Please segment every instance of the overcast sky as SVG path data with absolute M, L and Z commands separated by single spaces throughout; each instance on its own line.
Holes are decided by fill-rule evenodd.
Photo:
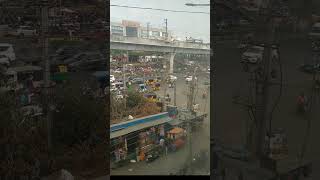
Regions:
M 168 20 L 168 30 L 171 30 L 175 35 L 180 37 L 184 39 L 186 36 L 190 36 L 194 38 L 201 38 L 206 42 L 210 42 L 210 14 L 200 14 L 177 12 L 168 12 L 151 10 L 137 9 L 118 7 L 110 7 L 110 13 L 111 21 L 120 21 L 124 19 L 127 20 L 139 21 L 144 26 L 146 26 L 147 22 L 150 22 L 150 26 L 155 27 L 165 27 L 164 19 L 167 18 Z M 191 3 L 208 4 L 211 0 L 110 0 L 110 5 L 119 5 L 134 6 L 152 8 L 175 10 L 205 12 L 210 12 L 209 6 L 195 7 L 190 7 L 185 5 L 185 3 Z

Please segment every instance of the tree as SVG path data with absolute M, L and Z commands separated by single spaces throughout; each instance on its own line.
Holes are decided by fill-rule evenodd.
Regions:
M 56 141 L 64 144 L 71 145 L 79 143 L 97 135 L 98 130 L 100 132 L 106 129 L 105 116 L 105 100 L 96 98 L 93 93 L 83 94 L 84 91 L 80 88 L 82 84 L 73 83 L 57 90 L 57 96 L 56 100 L 57 110 L 54 114 L 54 136 Z M 93 87 L 92 85 L 88 85 L 89 87 Z
M 132 108 L 140 106 L 146 103 L 146 99 L 142 96 L 142 94 L 132 91 L 129 91 L 128 93 L 127 102 L 127 106 L 129 109 Z

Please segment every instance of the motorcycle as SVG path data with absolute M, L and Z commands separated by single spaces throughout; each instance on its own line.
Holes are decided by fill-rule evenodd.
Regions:
M 159 158 L 159 154 L 157 153 L 152 153 L 148 155 L 147 154 L 146 162 L 148 163 L 152 162 L 157 159 Z

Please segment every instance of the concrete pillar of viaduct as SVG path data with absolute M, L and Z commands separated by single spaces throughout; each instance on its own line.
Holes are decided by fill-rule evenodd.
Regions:
M 174 58 L 176 54 L 176 52 L 171 52 L 170 54 L 170 58 L 169 56 L 170 60 L 169 58 L 170 64 L 169 73 L 172 74 L 173 73 L 174 59 Z

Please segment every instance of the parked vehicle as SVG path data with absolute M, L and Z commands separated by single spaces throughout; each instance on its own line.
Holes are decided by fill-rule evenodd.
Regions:
M 311 31 L 308 35 L 309 39 L 319 39 L 320 37 L 320 23 L 318 23 L 320 22 L 316 23 L 312 26 Z
M 110 81 L 111 83 L 115 82 L 115 78 L 114 75 L 110 75 Z
M 299 68 L 302 72 L 309 73 L 311 74 L 316 72 L 320 72 L 320 65 L 318 64 L 302 64 Z
M 157 81 L 153 78 L 149 78 L 151 79 L 147 79 L 145 83 L 147 84 L 145 85 L 151 86 Z
M 145 81 L 141 78 L 133 78 L 132 81 L 133 84 L 143 84 L 144 82 Z
M 177 79 L 177 77 L 172 75 L 169 75 L 169 80 L 172 81 L 176 81 Z
M 43 78 L 43 70 L 41 67 L 37 66 L 19 66 L 21 67 L 16 67 L 8 68 L 8 71 L 12 71 L 17 73 L 17 79 L 19 84 L 21 84 L 18 86 L 22 86 L 20 85 L 31 76 L 33 77 L 33 80 L 35 88 L 38 88 L 43 87 L 44 83 Z M 54 85 L 53 81 L 52 83 L 51 81 L 51 85 Z
M 115 82 L 114 84 L 116 88 L 116 89 L 120 90 L 124 90 L 124 86 L 123 82 Z
M 16 59 L 15 53 L 13 47 L 13 45 L 12 44 L 4 43 L 0 43 L 0 55 L 3 55 L 9 58 L 10 61 L 15 61 Z
M 250 25 L 250 22 L 249 21 L 244 19 L 240 19 L 239 21 L 239 25 L 242 26 L 246 26 Z
M 144 84 L 139 84 L 139 92 L 142 92 L 140 93 L 145 92 L 147 91 L 146 85 Z
M 84 55 L 78 57 L 79 60 L 69 64 L 68 67 L 71 71 L 84 70 L 101 70 L 98 68 L 105 67 L 103 66 L 106 62 L 105 61 L 105 59 L 102 54 L 98 53 L 84 53 Z
M 36 36 L 37 34 L 37 33 L 36 29 L 30 26 L 20 26 L 16 29 L 12 30 L 8 32 L 8 35 L 23 37 L 27 36 L 29 37 Z
M 157 95 L 154 93 L 146 93 L 148 94 L 144 94 L 145 99 L 146 98 L 151 102 L 157 102 Z
M 186 83 L 191 82 L 193 80 L 193 76 L 187 76 L 185 80 L 186 80 Z M 197 77 L 195 77 L 195 80 L 197 80 Z
M 312 44 L 312 50 L 315 51 L 320 51 L 320 42 L 318 39 L 317 41 L 313 41 Z
M 160 88 L 161 84 L 157 82 L 158 83 L 154 83 L 153 86 L 153 91 L 157 91 L 161 89 Z
M 18 90 L 19 86 L 18 87 L 18 82 L 17 73 L 14 71 L 7 70 L 4 74 L 3 80 L 3 84 L 2 82 L 0 89 L 1 92 L 8 91 L 13 91 Z
M 4 55 L 0 55 L 0 66 L 2 66 L 9 67 L 10 65 L 10 61 L 8 57 Z
M 242 55 L 241 61 L 244 63 L 250 63 L 254 64 L 260 62 L 262 60 L 263 56 L 264 47 L 258 46 L 251 46 L 253 47 L 249 47 Z
M 159 154 L 160 153 L 156 150 L 152 150 L 154 151 L 150 151 L 147 153 L 146 160 L 147 163 L 151 163 L 152 162 L 160 157 Z

